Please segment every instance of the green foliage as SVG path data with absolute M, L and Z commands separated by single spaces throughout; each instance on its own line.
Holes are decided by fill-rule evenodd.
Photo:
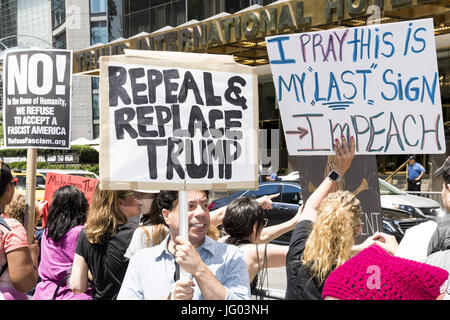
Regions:
M 99 165 L 97 164 L 66 164 L 65 168 L 63 164 L 50 164 L 46 162 L 38 162 L 37 165 L 37 169 L 65 169 L 84 170 L 92 172 L 98 175 L 99 175 Z M 24 161 L 20 162 L 15 162 L 9 163 L 11 169 L 17 169 L 26 170 L 27 165 L 28 164 Z
M 79 160 L 80 164 L 87 164 L 91 165 L 94 164 L 98 164 L 99 158 L 99 154 L 97 150 L 89 146 L 85 146 L 73 145 L 70 150 L 54 149 L 38 149 L 38 156 L 43 155 L 59 155 L 71 153 L 77 153 L 79 156 Z M 5 149 L 0 151 L 0 157 L 27 157 L 27 149 Z M 47 168 L 49 163 L 44 163 Z M 17 164 L 21 165 L 20 163 Z

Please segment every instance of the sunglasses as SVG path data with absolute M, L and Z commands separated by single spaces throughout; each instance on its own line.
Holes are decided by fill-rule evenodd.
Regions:
M 10 182 L 16 187 L 18 183 L 18 178 L 17 177 L 13 177 L 11 181 Z
M 131 195 L 135 198 L 136 198 L 136 196 L 134 192 L 129 192 L 124 194 L 119 196 L 119 198 L 124 198 L 128 196 L 132 196 Z

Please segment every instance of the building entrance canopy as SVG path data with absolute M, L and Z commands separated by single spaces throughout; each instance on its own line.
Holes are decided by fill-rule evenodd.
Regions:
M 336 0 L 302 1 L 289 0 L 278 1 L 266 6 L 254 5 L 234 14 L 224 12 L 201 21 L 193 20 L 176 27 L 167 26 L 151 33 L 143 32 L 127 39 L 121 38 L 106 44 L 97 44 L 86 49 L 74 52 L 73 74 L 98 75 L 99 71 L 99 57 L 104 56 L 123 54 L 125 49 L 195 52 L 233 55 L 237 62 L 255 66 L 269 63 L 264 37 L 272 35 L 362 26 L 368 23 L 384 23 L 411 20 L 429 17 L 433 17 L 436 35 L 450 33 L 450 6 L 447 0 Z

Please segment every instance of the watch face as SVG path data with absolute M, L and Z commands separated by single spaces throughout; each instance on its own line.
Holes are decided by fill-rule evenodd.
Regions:
M 335 171 L 334 170 L 329 173 L 329 178 L 334 181 L 335 181 L 339 178 L 339 174 Z

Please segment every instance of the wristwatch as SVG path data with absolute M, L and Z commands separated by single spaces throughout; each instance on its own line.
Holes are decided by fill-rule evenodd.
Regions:
M 335 182 L 339 182 L 340 180 L 340 176 L 338 172 L 334 170 L 331 170 L 328 176 L 331 180 Z

